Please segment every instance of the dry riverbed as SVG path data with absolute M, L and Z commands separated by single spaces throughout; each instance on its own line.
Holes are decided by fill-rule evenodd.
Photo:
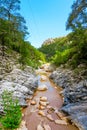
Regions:
M 68 120 L 68 117 L 61 112 L 60 109 L 62 107 L 63 103 L 63 97 L 60 96 L 61 89 L 55 85 L 50 81 L 48 77 L 49 73 L 44 71 L 43 69 L 39 69 L 37 72 L 38 78 L 38 87 L 36 91 L 32 97 L 28 101 L 28 106 L 27 108 L 23 110 L 23 120 L 21 130 L 78 130 L 78 128 Z M 18 130 L 20 130 L 19 128 Z

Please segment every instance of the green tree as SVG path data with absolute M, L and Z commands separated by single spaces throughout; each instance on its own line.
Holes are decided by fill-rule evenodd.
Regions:
M 75 45 L 76 50 L 77 50 L 75 54 L 72 57 L 72 62 L 76 64 L 77 65 L 81 63 L 87 63 L 87 44 L 86 46 L 87 42 L 87 0 L 75 0 L 72 6 L 72 10 L 68 18 L 67 22 L 66 29 L 71 29 L 73 31 L 70 36 L 70 40 L 72 41 L 71 47 L 74 47 Z
M 72 6 L 72 10 L 68 18 L 67 22 L 66 29 L 70 29 L 74 30 L 75 28 L 79 28 L 79 26 L 80 26 L 85 29 L 87 28 L 87 0 L 75 0 Z
M 3 19 L 11 21 L 12 16 L 16 15 L 15 16 L 17 15 L 17 11 L 20 10 L 20 0 L 0 0 L 0 17 Z
M 3 48 L 5 44 L 12 46 L 14 46 L 14 48 L 16 48 L 15 46 L 16 42 L 18 44 L 20 44 L 20 41 L 24 41 L 26 37 L 27 33 L 28 34 L 27 30 L 26 23 L 25 19 L 21 16 L 19 12 L 20 8 L 20 0 L 0 0 L 0 42 L 2 45 Z M 4 48 L 3 51 L 4 53 Z

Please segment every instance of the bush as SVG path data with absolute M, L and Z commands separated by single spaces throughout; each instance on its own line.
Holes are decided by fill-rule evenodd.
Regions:
M 12 97 L 12 93 L 7 91 L 4 91 L 2 95 L 2 102 L 4 109 L 4 113 L 6 114 L 2 117 L 1 122 L 1 123 L 4 128 L 14 130 L 16 127 L 17 129 L 21 121 L 22 115 L 20 107 L 17 99 L 13 99 Z

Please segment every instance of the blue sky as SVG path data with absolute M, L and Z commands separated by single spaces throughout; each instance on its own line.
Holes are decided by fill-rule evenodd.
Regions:
M 70 12 L 71 12 L 71 6 L 73 2 L 73 0 L 21 0 L 21 15 L 25 18 L 27 27 L 30 34 L 28 39 L 31 43 L 33 46 L 37 47 L 37 48 L 41 46 L 41 45 L 46 39 L 51 38 L 59 37 L 64 36 L 70 32 L 66 31 L 66 22 Z

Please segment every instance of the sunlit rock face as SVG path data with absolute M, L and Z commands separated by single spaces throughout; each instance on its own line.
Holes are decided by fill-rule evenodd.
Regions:
M 34 91 L 37 87 L 37 79 L 35 74 L 32 74 L 34 73 L 30 70 L 32 69 L 26 68 L 25 70 L 21 70 L 16 68 L 14 69 L 3 78 L 4 79 L 0 81 L 0 95 L 3 93 L 4 90 L 11 91 L 13 93 L 13 97 L 17 97 L 19 100 L 19 102 L 22 107 L 26 107 L 27 106 L 26 99 L 27 99 L 32 95 Z M 1 109 L 2 107 L 0 106 L 0 110 L 2 113 L 2 109 Z M 0 100 L 1 100 L 1 96 L 0 96 Z
M 87 130 L 87 80 L 86 76 L 83 76 L 84 70 L 82 71 L 81 69 L 78 75 L 72 72 L 74 71 L 71 70 L 62 68 L 61 66 L 60 68 L 59 68 L 50 75 L 50 78 L 59 86 L 63 88 L 63 91 L 61 93 L 64 97 L 64 105 L 62 109 L 64 112 L 68 113 L 71 117 L 71 118 L 76 125 L 82 130 Z

